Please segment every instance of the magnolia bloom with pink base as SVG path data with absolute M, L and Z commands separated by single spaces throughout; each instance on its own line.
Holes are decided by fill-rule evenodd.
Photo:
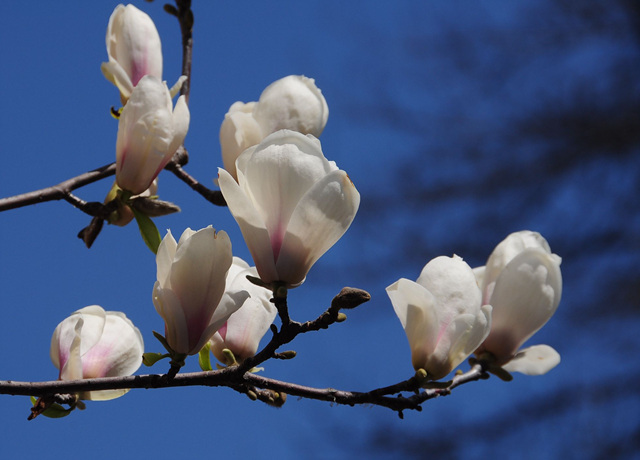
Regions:
M 244 151 L 237 160 L 238 182 L 225 170 L 219 168 L 219 186 L 231 212 L 238 224 L 254 260 L 259 276 L 265 283 L 282 282 L 291 287 L 301 285 L 311 267 L 346 231 L 355 217 L 360 201 L 360 195 L 346 173 L 324 157 L 320 143 L 315 137 L 288 130 L 282 130 L 270 135 L 258 145 Z
M 52 362 L 60 371 L 59 380 L 72 380 L 124 376 L 132 375 L 141 366 L 144 347 L 142 334 L 123 313 L 110 311 L 106 312 L 99 306 L 93 305 L 76 311 L 57 326 L 52 336 L 50 354 Z M 79 394 L 80 399 L 91 400 L 107 400 L 116 398 L 126 393 L 126 389 L 83 392 Z
M 226 232 L 217 232 L 210 226 L 198 231 L 186 229 L 177 243 L 169 231 L 160 244 L 156 257 L 157 267 L 157 280 L 153 289 L 153 302 L 156 309 L 165 322 L 165 338 L 169 346 L 177 353 L 188 355 L 195 355 L 240 306 L 249 294 L 245 292 L 225 291 L 225 279 L 232 262 L 231 244 Z
M 546 373 L 560 362 L 560 355 L 552 348 L 546 345 L 538 345 L 520 350 L 521 346 L 547 322 L 555 312 L 559 304 L 562 291 L 562 280 L 560 268 L 561 258 L 552 253 L 547 242 L 539 233 L 528 231 L 520 231 L 510 235 L 497 246 L 489 257 L 486 266 L 475 269 L 476 276 L 483 292 L 483 300 L 493 306 L 493 316 L 491 332 L 486 340 L 477 350 L 475 354 L 490 353 L 495 360 L 495 364 L 501 366 L 508 371 L 515 371 L 530 375 L 538 375 Z
M 110 17 L 106 35 L 106 44 L 109 61 L 102 64 L 101 69 L 106 78 L 120 90 L 122 102 L 124 105 L 131 95 L 133 89 L 145 75 L 150 75 L 162 80 L 163 64 L 163 58 L 160 38 L 154 23 L 147 14 L 132 5 L 125 6 L 120 4 L 115 9 Z M 173 96 L 177 93 L 186 77 L 182 76 L 171 90 Z
M 396 313 L 406 333 L 412 353 L 412 363 L 415 369 L 424 369 L 430 379 L 435 380 L 443 378 L 468 357 L 483 341 L 489 333 L 491 325 L 491 305 L 481 305 L 481 293 L 471 268 L 459 256 L 449 257 L 442 256 L 434 259 L 425 266 L 416 282 L 403 278 L 386 288 Z
M 224 168 L 235 178 L 237 178 L 235 162 L 239 155 L 247 148 L 258 144 L 268 135 L 282 129 L 292 130 L 304 134 L 311 134 L 316 137 L 320 136 L 327 122 L 329 112 L 325 98 L 313 79 L 298 75 L 290 75 L 274 82 L 263 91 L 258 102 L 237 102 L 232 105 L 225 117 L 220 130 L 220 140 Z
M 119 120 L 116 147 L 116 181 L 119 187 L 136 195 L 144 192 L 163 169 L 183 142 L 189 128 L 190 114 L 183 95 L 178 98 L 175 109 L 173 109 L 171 97 L 165 83 L 153 76 L 144 76 L 134 89 L 128 102 L 122 110 Z
M 245 299 L 239 309 L 229 317 L 228 321 L 216 332 L 210 341 L 212 354 L 221 362 L 227 365 L 231 365 L 222 349 L 231 349 L 238 363 L 256 354 L 261 339 L 269 329 L 275 318 L 277 311 L 271 300 L 271 291 L 250 282 L 245 276 L 249 275 L 257 278 L 258 274 L 255 267 L 249 267 L 248 263 L 235 256 L 226 278 L 226 291 L 245 291 L 249 293 L 249 297 Z

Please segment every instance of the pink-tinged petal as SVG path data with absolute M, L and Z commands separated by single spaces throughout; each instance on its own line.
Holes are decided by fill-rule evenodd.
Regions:
M 276 257 L 285 231 L 294 210 L 300 200 L 315 183 L 333 169 L 323 155 L 318 143 L 308 137 L 296 132 L 283 130 L 268 136 L 253 152 L 243 171 L 244 181 L 238 176 L 239 184 L 252 199 L 269 232 Z
M 229 173 L 223 169 L 219 169 L 219 186 L 231 213 L 239 225 L 248 248 L 252 255 L 261 279 L 266 282 L 278 281 L 278 276 L 275 266 L 275 261 L 271 247 L 269 235 L 264 222 L 254 205 Z
M 189 351 L 194 351 L 196 344 L 202 340 L 200 336 L 209 323 L 220 302 L 224 291 L 226 274 L 232 262 L 231 244 L 225 232 L 216 233 L 212 227 L 208 227 L 193 234 L 187 240 L 179 242 L 170 275 L 172 290 L 180 300 L 181 306 L 185 316 L 189 333 Z
M 259 345 L 260 340 L 269 329 L 277 313 L 274 304 L 270 302 L 271 294 L 269 290 L 255 285 L 247 280 L 246 275 L 257 276 L 257 272 L 254 267 L 238 270 L 243 265 L 247 265 L 240 259 L 234 257 L 234 265 L 237 269 L 230 270 L 227 279 L 227 292 L 247 292 L 252 297 L 244 298 L 239 297 L 234 301 L 241 302 L 240 308 L 230 316 L 228 320 L 211 339 L 211 350 L 218 360 L 227 364 L 226 359 L 222 352 L 224 348 L 230 349 L 234 354 L 237 360 L 241 361 L 255 354 Z
M 199 351 L 213 336 L 216 332 L 226 324 L 232 314 L 236 312 L 250 295 L 245 291 L 236 291 L 234 292 L 225 292 L 214 314 L 202 335 L 199 342 L 194 346 L 194 350 Z
M 116 147 L 116 180 L 119 187 L 134 194 L 138 194 L 144 192 L 167 163 L 184 140 L 189 125 L 189 112 L 183 97 L 179 98 L 173 111 L 170 95 L 165 83 L 149 75 L 143 77 L 133 91 L 129 100 L 123 109 L 119 120 Z
M 83 319 L 83 341 L 77 341 L 76 345 L 79 347 L 77 351 L 80 356 L 99 341 L 101 335 L 105 324 L 105 313 L 103 309 L 95 304 L 76 311 L 57 326 L 52 336 L 50 354 L 53 363 L 59 369 L 64 368 L 69 358 L 69 354 L 78 334 L 76 330 L 77 324 L 79 319 Z M 82 374 L 80 369 L 80 376 L 75 378 L 81 378 Z
M 139 331 L 124 314 L 117 312 L 105 312 L 100 306 L 94 305 L 76 311 L 57 326 L 52 338 L 51 358 L 54 363 L 60 370 L 60 380 L 71 380 L 129 375 L 141 366 L 144 347 L 142 336 Z M 82 392 L 77 395 L 82 399 L 110 399 L 123 395 L 127 390 L 110 390 L 95 392 Z
M 110 377 L 133 374 L 142 364 L 142 355 L 145 350 L 141 333 L 123 313 L 117 312 L 107 312 L 106 321 L 100 340 L 82 356 L 84 378 Z
M 441 336 L 436 349 L 430 360 L 429 369 L 431 378 L 436 380 L 444 377 L 448 374 L 466 359 L 483 341 L 489 333 L 491 324 L 491 306 L 483 306 L 481 310 L 477 314 L 467 313 L 454 317 L 452 321 L 448 323 L 446 330 Z
M 508 363 L 502 368 L 509 372 L 519 372 L 528 375 L 541 375 L 545 374 L 559 364 L 561 359 L 559 353 L 551 347 L 546 345 L 535 345 L 519 351 Z
M 360 195 L 344 171 L 336 170 L 326 175 L 316 182 L 311 188 L 299 201 L 288 224 L 283 240 L 281 249 L 276 262 L 276 268 L 281 280 L 285 281 L 292 285 L 297 285 L 303 282 L 308 271 L 313 264 L 344 235 L 354 219 L 360 203 Z
M 160 79 L 162 78 L 162 55 L 160 37 L 154 24 L 149 16 L 132 5 L 118 5 L 111 15 L 107 29 L 106 38 L 106 45 L 111 68 L 106 70 L 103 64 L 103 71 L 109 80 L 115 83 L 119 88 L 125 101 L 130 96 L 132 88 L 137 85 L 141 78 L 146 75 L 152 75 Z M 113 72 L 115 62 L 122 71 Z
M 60 368 L 59 379 L 64 380 L 73 380 L 82 379 L 83 375 L 82 370 L 81 352 L 82 340 L 81 334 L 84 323 L 83 319 L 80 315 L 75 321 L 74 328 L 74 336 L 66 354 L 67 358 L 62 367 Z

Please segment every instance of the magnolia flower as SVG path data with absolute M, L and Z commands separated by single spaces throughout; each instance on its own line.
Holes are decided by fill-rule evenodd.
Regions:
M 53 363 L 59 370 L 59 380 L 67 380 L 88 379 L 106 377 L 127 376 L 132 374 L 141 366 L 144 349 L 142 334 L 123 313 L 110 311 L 106 313 L 100 306 L 92 305 L 76 311 L 57 326 L 52 336 L 50 354 Z M 116 398 L 126 393 L 126 389 L 83 392 L 79 394 L 80 399 L 93 400 L 107 400 Z
M 262 93 L 258 102 L 243 103 L 238 101 L 232 105 L 225 117 L 220 130 L 220 140 L 224 167 L 233 177 L 237 178 L 235 161 L 245 149 L 261 142 L 266 136 L 282 129 L 292 130 L 305 134 L 311 134 L 317 137 L 321 134 L 327 122 L 328 116 L 328 108 L 325 98 L 315 84 L 314 80 L 305 76 L 291 75 L 278 80 L 267 87 Z
M 486 340 L 477 350 L 475 354 L 490 353 L 495 360 L 495 364 L 509 371 L 516 371 L 531 375 L 544 374 L 557 365 L 560 360 L 559 353 L 544 344 L 518 351 L 522 344 L 543 326 L 555 312 L 560 301 L 562 289 L 562 281 L 560 268 L 561 258 L 552 253 L 547 242 L 540 234 L 529 231 L 522 231 L 511 234 L 496 247 L 490 256 L 485 267 L 476 268 L 475 272 L 483 293 L 483 301 L 493 306 L 493 316 L 491 332 Z
M 260 278 L 266 283 L 280 281 L 291 287 L 299 285 L 303 282 L 309 269 L 346 231 L 355 217 L 360 201 L 360 196 L 347 174 L 325 158 L 322 152 L 320 142 L 312 136 L 286 130 L 282 130 L 268 136 L 257 146 L 246 150 L 237 160 L 238 182 L 225 170 L 219 168 L 219 186 L 230 210 L 238 224 L 254 260 Z
M 412 353 L 412 363 L 415 369 L 424 369 L 430 379 L 435 380 L 445 377 L 474 351 L 488 335 L 491 325 L 491 305 L 481 305 L 481 293 L 471 269 L 461 258 L 456 256 L 452 258 L 442 256 L 434 259 L 425 266 L 416 282 L 403 278 L 386 288 L 396 313 L 406 333 Z
M 148 15 L 132 5 L 125 6 L 121 4 L 115 8 L 110 17 L 106 35 L 106 44 L 109 61 L 102 64 L 101 69 L 106 78 L 120 89 L 124 104 L 130 96 L 134 88 L 144 75 L 152 75 L 161 80 L 163 61 L 160 38 L 154 23 Z
M 226 278 L 226 290 L 236 291 L 241 290 L 247 291 L 250 295 L 244 301 L 238 310 L 230 316 L 228 320 L 214 335 L 211 340 L 211 351 L 218 360 L 228 365 L 233 364 L 228 361 L 222 350 L 226 348 L 232 351 L 238 362 L 255 355 L 260 341 L 275 319 L 277 311 L 274 305 L 270 300 L 271 292 L 248 281 L 247 275 L 257 277 L 258 273 L 254 267 L 249 267 L 248 263 L 235 256 Z
M 136 195 L 145 191 L 166 165 L 183 142 L 189 126 L 190 115 L 184 96 L 180 96 L 173 111 L 171 97 L 165 83 L 153 76 L 144 76 L 133 91 L 129 100 L 122 110 L 119 120 L 116 148 L 116 181 L 119 187 Z
M 160 244 L 156 257 L 157 267 L 157 280 L 153 289 L 153 302 L 156 309 L 165 322 L 165 338 L 169 346 L 177 353 L 187 355 L 196 354 L 213 335 L 239 307 L 249 294 L 245 292 L 225 292 L 225 278 L 232 262 L 231 244 L 226 232 L 217 232 L 210 226 L 198 231 L 186 229 L 177 244 L 169 230 Z
M 322 133 L 327 122 L 329 113 L 326 101 L 320 90 L 315 84 L 315 80 L 304 76 L 292 75 L 276 81 L 265 88 L 253 110 L 253 114 L 265 136 L 281 129 L 289 129 L 305 134 L 311 134 L 317 137 Z

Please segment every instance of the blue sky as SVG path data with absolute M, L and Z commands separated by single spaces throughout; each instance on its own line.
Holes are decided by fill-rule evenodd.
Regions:
M 218 2 L 194 0 L 195 27 L 190 129 L 185 144 L 191 155 L 186 170 L 210 187 L 221 163 L 217 130 L 231 102 L 257 100 L 264 86 L 291 73 L 315 78 L 330 106 L 329 122 L 321 138 L 325 155 L 348 173 L 362 195 L 362 206 L 350 231 L 313 268 L 303 286 L 289 293 L 292 318 L 305 321 L 320 314 L 344 285 L 370 291 L 373 300 L 348 314 L 348 320 L 323 332 L 303 335 L 294 345 L 299 357 L 291 361 L 266 363 L 266 376 L 321 387 L 364 391 L 403 380 L 413 374 L 406 338 L 383 289 L 401 277 L 416 278 L 425 262 L 438 255 L 458 253 L 473 266 L 483 264 L 493 247 L 509 232 L 525 229 L 540 231 L 563 260 L 564 294 L 556 316 L 529 342 L 553 345 L 563 357 L 559 367 L 542 377 L 518 376 L 508 384 L 494 378 L 457 389 L 452 396 L 428 402 L 421 413 L 407 413 L 402 421 L 391 411 L 374 407 L 347 408 L 292 398 L 280 410 L 265 406 L 227 389 L 196 388 L 134 391 L 116 401 L 89 403 L 87 410 L 58 421 L 42 418 L 27 423 L 28 398 L 0 396 L 0 457 L 9 458 L 91 457 L 96 458 L 170 458 L 184 454 L 268 458 L 348 458 L 360 453 L 372 458 L 517 456 L 523 458 L 631 456 L 638 448 L 640 393 L 637 389 L 640 315 L 640 205 L 636 202 L 640 177 L 638 28 L 623 3 L 586 2 L 581 10 L 556 2 L 340 2 L 336 1 Z M 0 24 L 3 66 L 0 75 L 4 107 L 0 114 L 4 164 L 0 177 L 0 196 L 8 196 L 56 184 L 70 177 L 114 161 L 117 126 L 108 109 L 119 103 L 117 91 L 100 73 L 100 63 L 107 59 L 104 40 L 108 18 L 117 3 L 76 1 L 62 3 L 24 1 L 4 4 Z M 0 213 L 0 308 L 0 345 L 4 351 L 0 379 L 46 380 L 58 377 L 48 355 L 53 328 L 71 312 L 92 303 L 123 312 L 142 330 L 147 351 L 161 351 L 151 332 L 163 328 L 151 302 L 156 263 L 134 227 L 106 227 L 90 251 L 75 236 L 90 218 L 61 201 Z M 214 208 L 165 171 L 160 176 L 160 197 L 181 205 L 182 213 L 155 220 L 162 233 L 211 225 L 230 234 L 235 254 L 251 260 L 238 230 L 226 209 Z M 165 79 L 171 84 L 180 75 L 180 40 L 177 22 L 162 11 L 162 2 L 133 2 L 155 20 L 163 43 Z M 101 201 L 112 183 L 109 179 L 76 191 L 82 199 Z M 191 359 L 186 370 L 198 369 Z

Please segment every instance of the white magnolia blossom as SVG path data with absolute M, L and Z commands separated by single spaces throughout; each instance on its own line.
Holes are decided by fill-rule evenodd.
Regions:
M 248 295 L 246 292 L 225 292 L 225 279 L 232 262 L 231 244 L 226 232 L 217 232 L 210 226 L 198 231 L 186 229 L 177 243 L 169 230 L 160 245 L 156 256 L 157 270 L 157 280 L 153 289 L 153 302 L 156 310 L 165 321 L 165 338 L 169 346 L 177 353 L 188 355 L 196 354 L 213 335 L 239 307 Z
M 262 93 L 258 102 L 236 102 L 230 108 L 221 126 L 220 133 L 220 140 L 224 167 L 233 177 L 237 179 L 235 162 L 238 157 L 245 149 L 261 142 L 266 136 L 282 129 L 286 129 L 319 137 L 327 122 L 329 110 L 326 101 L 320 90 L 313 79 L 298 75 L 291 75 L 271 83 Z
M 133 374 L 141 365 L 144 346 L 141 333 L 123 313 L 110 311 L 106 312 L 99 306 L 93 305 L 78 310 L 59 324 L 54 331 L 51 341 L 50 355 L 53 363 L 59 370 L 59 380 L 91 379 L 95 378 L 125 376 Z M 116 398 L 126 393 L 127 389 L 82 392 L 79 395 L 80 399 L 91 400 L 107 400 Z
M 415 369 L 424 369 L 430 379 L 436 380 L 444 377 L 467 358 L 483 341 L 489 333 L 491 325 L 491 306 L 481 304 L 481 293 L 471 268 L 459 256 L 449 257 L 442 256 L 434 259 L 425 266 L 416 282 L 403 278 L 389 286 L 386 290 L 409 341 L 412 355 L 412 363 Z
M 106 35 L 106 44 L 109 61 L 102 64 L 101 69 L 106 78 L 118 87 L 122 95 L 123 103 L 129 98 L 133 89 L 144 75 L 152 75 L 162 80 L 163 60 L 160 37 L 152 20 L 147 14 L 132 5 L 125 6 L 120 4 L 114 10 L 110 17 Z
M 496 364 L 506 369 L 533 375 L 546 373 L 560 362 L 560 355 L 547 345 L 519 350 L 523 343 L 527 340 L 545 324 L 555 312 L 559 304 L 562 291 L 562 280 L 560 268 L 561 258 L 552 253 L 547 242 L 539 233 L 528 231 L 521 231 L 511 234 L 496 247 L 488 259 L 486 266 L 477 268 L 475 272 L 483 293 L 483 302 L 493 305 L 493 315 L 491 332 L 486 340 L 477 350 L 476 354 L 487 352 L 494 356 Z
M 230 210 L 242 231 L 245 241 L 252 255 L 260 278 L 267 283 L 281 281 L 292 287 L 301 284 L 310 268 L 346 231 L 355 217 L 360 201 L 360 195 L 346 173 L 324 157 L 320 143 L 315 137 L 287 130 L 282 130 L 268 136 L 257 146 L 247 149 L 237 160 L 238 182 L 225 170 L 219 168 L 219 186 Z
M 116 148 L 116 181 L 119 187 L 136 195 L 145 191 L 166 165 L 183 142 L 189 128 L 190 114 L 183 95 L 178 98 L 175 108 L 173 110 L 171 97 L 165 83 L 153 76 L 144 76 L 133 91 L 129 100 L 122 110 L 119 120 Z
M 247 291 L 250 295 L 244 301 L 238 310 L 230 316 L 227 322 L 215 333 L 210 342 L 212 352 L 217 359 L 223 363 L 229 365 L 234 363 L 227 362 L 227 358 L 222 350 L 226 348 L 232 351 L 238 362 L 255 355 L 261 339 L 269 329 L 275 318 L 277 311 L 274 304 L 270 302 L 271 291 L 250 282 L 245 276 L 249 275 L 254 277 L 258 276 L 257 270 L 238 257 L 234 257 L 226 279 L 226 291 Z
M 105 77 L 120 90 L 123 106 L 127 102 L 134 88 L 144 75 L 150 75 L 162 80 L 163 60 L 160 37 L 152 20 L 147 14 L 130 4 L 126 6 L 120 4 L 114 10 L 110 17 L 106 35 L 106 45 L 109 61 L 101 64 L 101 69 Z M 178 81 L 171 90 L 172 97 L 178 92 L 187 76 L 181 76 Z

